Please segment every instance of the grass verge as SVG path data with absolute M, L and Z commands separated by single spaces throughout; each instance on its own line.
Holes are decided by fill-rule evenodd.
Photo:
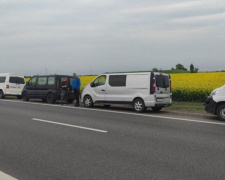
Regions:
M 168 107 L 169 110 L 181 110 L 192 111 L 201 112 L 205 112 L 205 110 L 204 103 L 202 102 L 181 102 L 173 101 L 172 106 Z

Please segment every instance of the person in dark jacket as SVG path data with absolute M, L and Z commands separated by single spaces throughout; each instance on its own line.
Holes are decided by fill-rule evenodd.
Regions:
M 63 102 L 67 102 L 68 94 L 68 87 L 69 89 L 68 79 L 66 76 L 61 84 L 62 92 L 61 100 L 61 104 L 62 106 Z
M 79 105 L 79 100 L 80 90 L 81 82 L 79 77 L 77 77 L 76 73 L 73 73 L 73 75 L 72 88 L 75 96 L 76 102 L 74 105 L 74 106 L 79 107 L 80 103 Z

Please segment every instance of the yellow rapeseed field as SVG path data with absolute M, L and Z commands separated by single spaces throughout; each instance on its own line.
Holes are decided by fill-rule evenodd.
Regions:
M 225 73 L 223 72 L 216 72 L 214 73 L 195 73 L 175 74 L 171 74 L 172 82 L 173 95 L 173 99 L 177 100 L 192 101 L 204 101 L 206 97 L 210 94 L 213 89 L 220 87 L 225 84 Z
M 172 82 L 173 98 L 174 100 L 183 101 L 204 101 L 209 94 L 210 94 L 213 89 L 220 87 L 225 84 L 225 72 L 217 72 L 213 73 L 209 72 L 211 73 L 189 73 L 175 74 L 171 74 Z M 81 82 L 81 89 L 82 89 L 96 78 L 96 76 L 80 76 Z M 26 81 L 29 81 L 29 78 L 26 78 Z

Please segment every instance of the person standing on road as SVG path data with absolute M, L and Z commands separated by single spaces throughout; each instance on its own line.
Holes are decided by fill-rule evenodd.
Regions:
M 65 102 L 67 102 L 68 94 L 68 90 L 69 86 L 68 83 L 68 79 L 66 76 L 61 84 L 62 90 L 61 102 L 61 106 L 63 104 L 63 100 Z
M 73 73 L 73 77 L 72 88 L 73 89 L 76 101 L 76 104 L 75 102 L 74 106 L 79 107 L 80 104 L 79 103 L 80 87 L 81 85 L 80 79 L 81 78 L 77 77 L 76 73 Z

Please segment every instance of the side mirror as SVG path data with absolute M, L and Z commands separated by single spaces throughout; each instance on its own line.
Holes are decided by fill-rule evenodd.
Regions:
M 92 81 L 90 84 L 91 87 L 95 87 L 95 85 Z

